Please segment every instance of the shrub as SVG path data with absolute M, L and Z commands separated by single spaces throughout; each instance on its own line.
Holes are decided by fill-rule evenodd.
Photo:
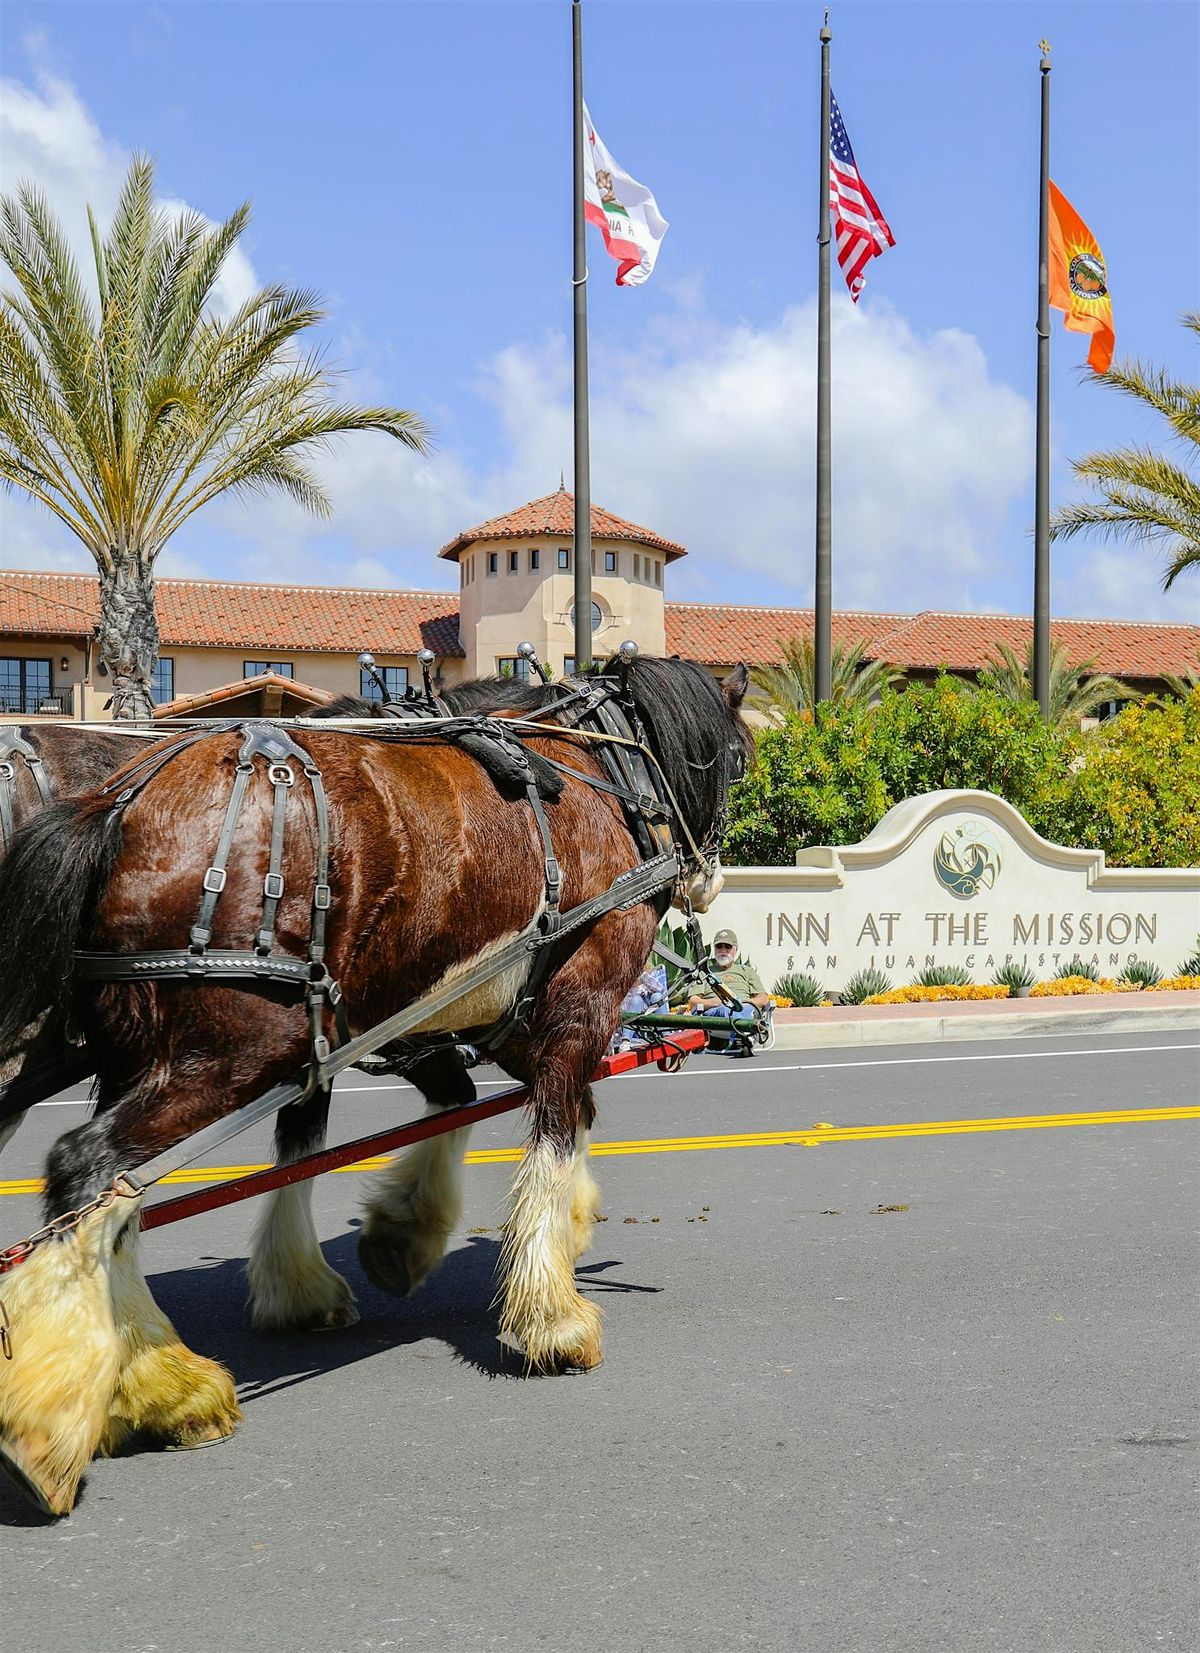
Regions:
M 1040 720 L 1036 705 L 1014 703 L 991 691 L 976 691 L 947 675 L 931 686 L 912 685 L 903 693 L 887 690 L 876 708 L 824 707 L 819 717 L 797 713 L 757 737 L 756 758 L 744 780 L 733 791 L 723 854 L 729 864 L 789 864 L 798 850 L 815 844 L 852 844 L 862 839 L 898 800 L 946 787 L 989 789 L 1012 802 L 1037 830 L 1053 837 L 1061 799 L 1072 779 L 1068 765 L 1075 749 Z
M 856 1005 L 888 992 L 891 987 L 890 978 L 879 968 L 864 968 L 850 978 L 841 992 L 840 999 L 843 1004 Z
M 921 987 L 967 986 L 971 984 L 970 973 L 961 965 L 935 965 L 924 968 L 915 978 L 911 986 Z
M 1178 977 L 1200 976 L 1200 934 L 1196 939 L 1196 949 L 1195 953 L 1181 962 L 1176 973 Z
M 1005 986 L 1014 997 L 1020 989 L 1032 988 L 1036 978 L 1032 970 L 1027 965 L 1010 962 L 1000 966 L 994 973 L 993 981 L 996 985 Z
M 1111 979 L 1071 975 L 1040 983 L 1031 989 L 1031 997 L 1071 996 L 1089 994 L 1111 993 L 1115 991 L 1115 984 Z
M 1000 999 L 1008 997 L 1008 987 L 999 985 L 946 984 L 937 986 L 925 986 L 914 984 L 864 1000 L 867 1005 L 880 1004 L 884 1005 L 949 1001 L 979 1001 Z
M 1118 983 L 1148 989 L 1155 987 L 1162 979 L 1163 973 L 1153 961 L 1131 959 L 1117 978 Z
M 1200 863 L 1200 688 L 1194 688 L 1186 700 L 1133 704 L 1078 742 L 1079 767 L 1065 800 L 1059 829 L 1063 842 L 1102 849 L 1110 862 L 1124 866 L 1182 866 Z
M 824 1002 L 826 995 L 820 983 L 810 973 L 784 973 L 775 983 L 771 993 L 783 997 L 789 998 L 794 1005 L 805 1007 L 818 1007 Z
M 1094 982 L 1100 979 L 1099 968 L 1093 963 L 1082 960 L 1078 955 L 1071 960 L 1061 965 L 1054 971 L 1053 980 L 1064 980 L 1070 978 L 1084 978 Z
M 733 791 L 723 854 L 729 864 L 792 864 L 798 849 L 820 844 L 840 845 L 859 841 L 901 799 L 941 788 L 977 788 L 994 792 L 1019 809 L 1036 831 L 1058 843 L 1103 849 L 1112 864 L 1177 866 L 1200 863 L 1200 686 L 1184 701 L 1137 703 L 1088 734 L 1055 731 L 1043 723 L 1034 702 L 1015 702 L 986 688 L 975 690 L 944 673 L 933 685 L 885 691 L 877 707 L 823 706 L 818 716 L 793 713 L 782 726 L 760 732 L 750 773 Z

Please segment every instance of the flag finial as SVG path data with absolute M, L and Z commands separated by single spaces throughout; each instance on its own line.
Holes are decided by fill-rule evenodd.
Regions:
M 1044 38 L 1038 43 L 1042 56 L 1040 67 L 1045 71 L 1049 70 L 1051 66 L 1050 61 L 1050 53 L 1051 49 L 1049 41 Z
M 559 492 L 565 492 L 565 470 L 560 469 L 560 479 Z

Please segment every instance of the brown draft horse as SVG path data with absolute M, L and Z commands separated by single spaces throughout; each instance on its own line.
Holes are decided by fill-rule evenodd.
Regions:
M 311 1055 L 306 1012 L 287 988 L 197 981 L 88 983 L 71 979 L 76 947 L 125 954 L 185 945 L 229 796 L 241 735 L 222 730 L 187 748 L 156 774 L 122 814 L 111 790 L 52 806 L 24 833 L 0 872 L 0 1048 L 40 1010 L 71 1007 L 98 1059 L 98 1114 L 57 1142 L 47 1164 L 47 1215 L 84 1205 L 129 1169 L 299 1073 Z M 389 744 L 337 730 L 296 734 L 325 779 L 332 835 L 327 963 L 341 985 L 352 1033 L 371 1028 L 433 987 L 449 984 L 528 926 L 545 901 L 543 848 L 529 805 L 505 798 L 472 757 L 450 743 Z M 168 1446 L 195 1446 L 230 1435 L 240 1417 L 231 1375 L 185 1347 L 152 1299 L 137 1257 L 141 1198 L 120 1195 L 29 1257 L 0 1281 L 16 1355 L 0 1365 L 0 1457 L 26 1490 L 53 1514 L 70 1510 L 88 1461 L 134 1437 Z M 501 1254 L 501 1334 L 538 1371 L 593 1367 L 601 1358 L 599 1310 L 576 1290 L 572 1265 L 588 1243 L 599 1194 L 584 1161 L 594 1110 L 588 1080 L 616 1025 L 620 1003 L 651 949 L 659 912 L 647 903 L 607 914 L 556 948 L 529 1018 L 495 1052 L 501 1065 L 530 1088 L 528 1147 L 511 1189 Z M 739 712 L 748 677 L 740 666 L 722 686 L 690 662 L 641 659 L 631 677 L 632 698 L 692 843 L 711 847 L 750 742 Z M 361 1262 L 373 1282 L 404 1295 L 440 1261 L 459 1210 L 464 1131 L 419 1144 L 374 1182 L 360 1241 Z M 355 1318 L 350 1288 L 322 1259 L 305 1196 L 289 1189 L 277 1196 L 257 1230 L 249 1272 L 258 1325 L 335 1326 Z M 563 875 L 563 911 L 602 892 L 640 857 L 617 799 L 569 776 L 559 799 L 544 806 Z M 271 789 L 261 768 L 251 782 L 215 916 L 214 947 L 248 948 L 260 920 L 271 827 Z M 297 786 L 276 929 L 281 950 L 304 957 L 316 860 L 312 796 Z M 484 1027 L 510 1009 L 526 974 L 520 965 L 428 1020 L 427 1033 Z M 434 1109 L 475 1094 L 462 1065 L 444 1051 L 412 1073 Z M 281 1112 L 276 1146 L 286 1159 L 322 1135 L 328 1094 Z M 596 753 L 568 732 L 529 738 L 529 748 L 601 777 Z M 491 690 L 515 712 L 553 717 L 553 690 Z M 688 874 L 698 906 L 715 894 L 720 875 L 694 858 Z

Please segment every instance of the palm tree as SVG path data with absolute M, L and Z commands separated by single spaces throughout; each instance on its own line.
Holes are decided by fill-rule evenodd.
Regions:
M 1083 718 L 1094 715 L 1098 707 L 1109 701 L 1139 699 L 1138 692 L 1114 677 L 1097 673 L 1094 658 L 1072 664 L 1062 644 L 1052 642 L 1050 664 L 1050 686 L 1047 722 L 1062 733 L 1077 727 Z M 1031 701 L 1036 699 L 1032 681 L 1033 639 L 1027 645 L 1023 664 L 1012 648 L 1002 643 L 998 645 L 1000 659 L 989 659 L 979 673 L 980 685 L 1012 700 Z
M 816 704 L 814 645 L 809 639 L 794 638 L 782 643 L 783 665 L 757 668 L 753 674 L 754 683 L 768 701 L 766 715 L 772 722 L 782 722 L 788 714 L 813 711 Z M 902 674 L 883 661 L 863 661 L 865 644 L 860 642 L 849 647 L 844 643 L 833 646 L 831 658 L 831 690 L 829 698 L 831 704 L 869 706 L 877 702 L 885 689 L 902 680 Z
M 330 373 L 296 341 L 324 316 L 313 294 L 271 285 L 223 320 L 209 306 L 215 280 L 250 216 L 248 203 L 217 228 L 190 211 L 172 219 L 153 204 L 153 163 L 140 155 L 130 165 L 108 238 L 103 243 L 89 208 L 96 292 L 89 292 L 60 224 L 42 194 L 26 184 L 0 202 L 0 254 L 18 283 L 0 298 L 0 481 L 35 498 L 78 536 L 94 557 L 100 574 L 99 656 L 113 677 L 113 717 L 149 716 L 152 703 L 147 685 L 159 650 L 153 575 L 155 560 L 174 532 L 200 508 L 221 494 L 281 489 L 318 516 L 330 514 L 330 502 L 307 460 L 337 434 L 379 429 L 419 453 L 426 448 L 426 427 L 411 411 L 344 404 L 332 395 Z
M 1173 434 L 1184 446 L 1178 461 L 1140 447 L 1090 455 L 1072 465 L 1076 475 L 1099 486 L 1101 501 L 1063 505 L 1051 522 L 1051 537 L 1064 539 L 1092 527 L 1103 535 L 1143 542 L 1163 550 L 1168 560 L 1163 586 L 1168 589 L 1183 570 L 1200 564 L 1200 485 L 1192 471 L 1200 442 L 1200 388 L 1171 379 L 1165 370 L 1153 369 L 1135 361 L 1120 364 L 1099 377 L 1165 416 Z M 1181 320 L 1195 334 L 1200 334 L 1200 313 L 1187 313 Z

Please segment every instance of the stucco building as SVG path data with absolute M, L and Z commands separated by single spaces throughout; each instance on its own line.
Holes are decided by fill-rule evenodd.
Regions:
M 529 639 L 557 676 L 573 668 L 573 495 L 563 489 L 456 535 L 437 555 L 457 568 L 458 592 L 365 590 L 163 578 L 156 583 L 162 653 L 153 691 L 159 705 L 186 715 L 252 710 L 263 715 L 289 715 L 334 694 L 375 691 L 357 667 L 357 653 L 369 648 L 394 692 L 419 679 L 418 650 L 432 649 L 437 679 L 446 684 L 507 669 L 520 673 L 516 645 Z M 605 658 L 628 636 L 647 653 L 675 653 L 700 661 L 720 676 L 741 659 L 754 667 L 780 660 L 780 639 L 812 635 L 812 610 L 666 601 L 669 573 L 686 548 L 593 504 L 593 657 Z M 99 586 L 94 576 L 12 571 L 0 573 L 0 717 L 104 717 L 109 690 L 94 648 Z M 1031 632 L 1029 619 L 1003 615 L 842 612 L 834 614 L 834 641 L 863 642 L 866 658 L 885 660 L 912 679 L 928 678 L 941 667 L 972 677 L 1005 642 L 1022 656 Z M 1110 621 L 1054 620 L 1051 633 L 1074 661 L 1085 661 L 1145 692 L 1198 668 L 1200 626 Z

